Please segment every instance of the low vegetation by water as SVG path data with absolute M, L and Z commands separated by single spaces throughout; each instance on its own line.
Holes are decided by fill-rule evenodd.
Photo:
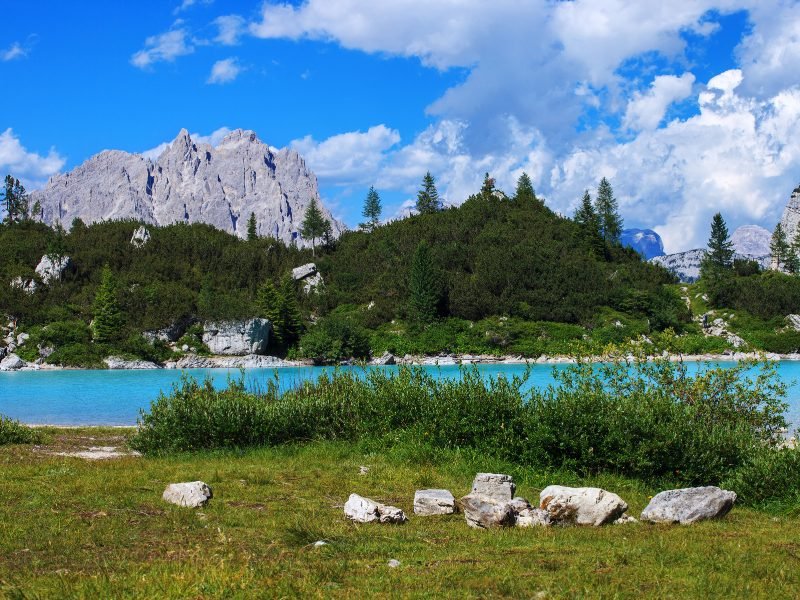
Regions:
M 702 485 L 735 483 L 742 502 L 753 505 L 796 502 L 800 488 L 800 463 L 797 451 L 783 449 L 785 387 L 770 364 L 743 363 L 733 368 L 704 368 L 690 377 L 685 366 L 662 359 L 651 361 L 639 358 L 620 357 L 598 366 L 583 361 L 556 374 L 559 383 L 547 389 L 523 391 L 525 377 L 484 379 L 475 370 L 465 369 L 460 380 L 441 379 L 414 368 L 401 368 L 397 375 L 375 370 L 363 373 L 335 372 L 281 394 L 273 381 L 256 393 L 246 391 L 243 380 L 233 380 L 225 390 L 186 377 L 170 394 L 162 394 L 142 416 L 131 446 L 147 454 L 291 444 L 320 440 L 340 440 L 362 443 L 381 451 L 399 444 L 427 451 L 434 449 L 476 452 L 508 462 L 540 469 L 566 471 L 582 477 L 613 473 L 655 485 Z

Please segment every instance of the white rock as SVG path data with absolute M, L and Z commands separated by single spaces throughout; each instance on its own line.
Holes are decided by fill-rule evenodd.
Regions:
M 167 502 L 180 506 L 194 508 L 206 505 L 212 497 L 212 490 L 208 485 L 201 481 L 175 483 L 168 485 L 163 494 L 162 499 Z
M 116 356 L 109 356 L 103 360 L 109 370 L 124 370 L 128 369 L 135 370 L 139 370 L 160 369 L 159 365 L 149 361 L 141 360 L 129 360 Z
M 327 542 L 323 541 L 324 540 L 320 540 L 315 542 L 314 542 L 313 546 L 316 547 L 320 547 L 328 545 Z
M 64 272 L 70 264 L 70 259 L 68 256 L 58 257 L 51 257 L 44 255 L 35 269 L 35 271 L 45 285 L 49 285 L 53 281 L 60 280 Z
M 477 494 L 470 494 L 460 499 L 460 506 L 464 513 L 467 524 L 471 527 L 486 529 L 511 526 L 515 525 L 515 516 L 510 501 L 499 501 L 489 497 Z
M 134 231 L 130 242 L 135 248 L 139 249 L 143 247 L 148 243 L 151 238 L 151 234 L 147 228 L 143 226 L 140 226 Z
M 344 506 L 344 512 L 346 517 L 356 522 L 365 523 L 373 522 L 388 523 L 403 523 L 408 520 L 403 511 L 398 508 L 381 504 L 367 498 L 362 497 L 356 494 L 351 494 Z
M 551 519 L 557 523 L 598 526 L 612 522 L 622 516 L 628 507 L 627 503 L 617 495 L 599 488 L 586 487 L 582 488 L 574 488 L 554 485 L 546 487 L 540 494 L 540 508 L 549 513 Z
M 308 263 L 292 269 L 292 276 L 295 281 L 299 281 L 316 274 L 317 270 L 315 263 Z
M 320 272 L 302 280 L 303 290 L 305 294 L 309 294 L 313 291 L 319 291 L 324 285 L 324 281 Z
M 19 289 L 23 291 L 27 294 L 33 294 L 36 290 L 38 286 L 33 279 L 24 279 L 18 276 L 11 280 L 10 285 L 12 288 Z
M 679 489 L 664 491 L 654 496 L 640 516 L 643 521 L 658 523 L 671 523 L 690 524 L 700 520 L 720 518 L 726 515 L 733 507 L 737 497 L 734 492 L 726 491 L 714 486 Z
M 387 564 L 388 567 L 392 568 L 396 568 L 400 566 L 401 564 L 399 560 L 394 559 L 390 559 Z
M 790 241 L 794 240 L 800 228 L 800 185 L 792 193 L 783 213 L 781 220 L 782 227 L 786 235 L 786 239 Z
M 800 331 L 800 315 L 796 314 L 789 314 L 786 318 L 790 326 L 796 331 Z
M 634 524 L 639 522 L 637 519 L 625 513 L 613 522 L 614 525 Z
M 517 513 L 516 512 L 515 525 L 518 527 L 526 527 L 551 526 L 553 523 L 548 512 L 539 508 L 526 508 Z
M 16 337 L 17 346 L 21 346 L 25 344 L 30 338 L 30 335 L 26 333 L 21 333 Z
M 374 358 L 370 362 L 371 365 L 380 366 L 387 366 L 396 364 L 396 359 L 394 355 L 388 352 L 384 352 L 380 357 Z
M 11 371 L 20 369 L 26 366 L 28 364 L 18 356 L 12 352 L 7 354 L 0 362 L 0 371 Z
M 455 499 L 450 491 L 442 489 L 426 489 L 424 490 L 416 490 L 414 498 L 414 513 L 421 516 L 425 516 L 451 514 L 455 513 Z
M 514 496 L 516 490 L 516 486 L 511 476 L 503 474 L 482 473 L 478 473 L 473 482 L 471 495 L 477 495 L 503 502 L 510 502 Z
M 267 319 L 255 318 L 244 321 L 209 322 L 205 324 L 202 339 L 212 354 L 242 356 L 250 354 L 265 354 L 268 345 L 271 326 Z
M 231 132 L 216 146 L 194 140 L 185 129 L 156 158 L 112 150 L 101 152 L 70 172 L 53 176 L 43 189 L 31 193 L 30 202 L 41 203 L 43 221 L 51 225 L 58 221 L 69 225 L 77 217 L 88 223 L 104 220 L 132 219 L 155 225 L 203 222 L 243 238 L 247 235 L 247 222 L 252 212 L 256 215 L 258 235 L 276 237 L 286 243 L 296 242 L 298 246 L 310 246 L 310 240 L 304 240 L 299 231 L 305 213 L 312 199 L 316 199 L 322 214 L 331 222 L 332 236 L 337 237 L 344 227 L 320 201 L 316 176 L 308 169 L 303 158 L 293 149 L 275 150 L 259 140 L 254 132 L 238 129 Z

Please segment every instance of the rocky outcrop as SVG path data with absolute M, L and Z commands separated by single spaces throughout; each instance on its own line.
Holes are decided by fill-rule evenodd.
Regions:
M 213 495 L 210 487 L 202 481 L 195 481 L 191 482 L 176 483 L 168 485 L 163 494 L 162 499 L 167 502 L 184 507 L 196 508 L 206 505 Z
M 63 275 L 70 263 L 70 258 L 67 256 L 57 257 L 53 257 L 45 255 L 41 259 L 35 269 L 35 271 L 45 285 L 49 285 L 53 281 L 60 281 Z
M 145 226 L 140 226 L 133 232 L 132 237 L 130 241 L 131 245 L 138 249 L 143 248 L 149 241 L 151 237 L 149 230 Z
M 461 498 L 460 505 L 468 525 L 474 528 L 489 529 L 499 527 L 507 527 L 515 525 L 515 517 L 510 501 L 503 501 L 473 493 Z
M 653 258 L 649 262 L 660 265 L 670 271 L 683 283 L 691 283 L 697 281 L 700 276 L 700 270 L 701 264 L 706 254 L 706 250 L 702 249 L 696 249 L 687 251 Z M 770 268 L 771 257 L 769 255 L 761 256 L 754 256 L 737 253 L 733 255 L 735 260 L 752 260 L 758 263 L 762 269 L 766 269 Z
M 292 270 L 292 276 L 294 280 L 302 282 L 304 292 L 308 294 L 320 288 L 324 283 L 322 276 L 318 271 L 316 265 L 313 263 L 308 263 Z
M 790 243 L 794 239 L 800 227 L 800 186 L 797 186 L 791 195 L 782 215 L 781 222 L 782 227 Z
M 169 361 L 164 364 L 164 368 L 174 369 L 218 368 L 233 369 L 279 368 L 284 367 L 303 366 L 309 363 L 302 361 L 290 361 L 271 356 L 262 355 L 228 356 L 200 356 L 192 354 L 182 357 L 176 361 Z
M 388 352 L 384 352 L 380 357 L 373 358 L 370 362 L 370 365 L 377 366 L 390 366 L 396 364 L 396 357 L 392 354 Z
M 5 356 L 0 363 L 0 371 L 11 371 L 18 370 L 27 366 L 27 363 L 14 353 L 9 351 Z
M 310 245 L 310 241 L 304 240 L 299 231 L 306 210 L 312 199 L 320 200 L 316 176 L 308 169 L 302 157 L 292 149 L 275 150 L 259 140 L 254 132 L 238 129 L 229 133 L 216 147 L 193 140 L 184 128 L 155 160 L 139 155 L 114 150 L 101 152 L 70 172 L 52 177 L 44 188 L 30 194 L 30 203 L 39 202 L 42 207 L 42 220 L 51 225 L 58 221 L 68 226 L 76 217 L 88 223 L 106 220 L 132 219 L 155 225 L 203 222 L 242 237 L 246 237 L 247 221 L 252 212 L 256 215 L 258 234 L 296 243 L 301 246 Z M 322 212 L 331 222 L 333 235 L 338 236 L 344 228 L 319 201 Z
M 159 365 L 149 361 L 141 360 L 128 360 L 121 357 L 114 356 L 110 356 L 104 359 L 104 362 L 109 370 L 147 370 L 160 368 Z
M 472 487 L 471 494 L 503 502 L 511 502 L 514 496 L 516 490 L 516 486 L 511 476 L 503 474 L 482 473 L 478 473 L 474 479 Z
M 454 514 L 455 510 L 455 499 L 450 491 L 442 489 L 426 489 L 424 490 L 417 490 L 415 493 L 413 506 L 415 514 L 423 516 Z
M 569 524 L 599 526 L 616 521 L 624 514 L 628 507 L 627 503 L 617 495 L 599 488 L 574 488 L 554 485 L 546 487 L 540 494 L 540 509 L 546 511 L 553 522 L 563 524 Z
M 10 285 L 13 288 L 21 290 L 28 294 L 32 294 L 36 291 L 37 287 L 38 287 L 34 279 L 24 279 L 18 276 L 11 280 Z
M 622 245 L 632 248 L 648 259 L 665 255 L 662 239 L 656 232 L 650 229 L 624 229 L 621 235 L 620 241 Z
M 770 248 L 771 232 L 764 228 L 756 225 L 744 225 L 735 230 L 731 236 L 731 241 L 736 252 L 740 255 L 758 257 L 768 256 L 771 252 Z
M 792 329 L 796 331 L 800 331 L 800 315 L 796 314 L 790 314 L 785 318 L 788 324 Z
M 733 507 L 737 497 L 734 492 L 726 491 L 714 486 L 688 488 L 664 491 L 654 496 L 641 515 L 641 520 L 656 523 L 690 524 L 702 520 L 720 518 L 726 515 Z
M 356 522 L 365 523 L 373 522 L 401 524 L 407 521 L 407 517 L 401 509 L 394 507 L 381 504 L 367 498 L 362 497 L 356 494 L 351 494 L 344 506 L 344 512 L 346 517 Z
M 209 349 L 212 354 L 221 355 L 243 356 L 251 354 L 265 354 L 267 349 L 271 327 L 269 320 L 258 318 L 245 321 L 235 321 L 211 322 L 204 324 L 203 342 Z

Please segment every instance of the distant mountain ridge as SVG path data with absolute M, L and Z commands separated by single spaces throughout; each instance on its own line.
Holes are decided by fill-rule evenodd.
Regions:
M 98 153 L 70 172 L 53 176 L 43 189 L 31 193 L 31 203 L 40 202 L 42 220 L 50 225 L 60 221 L 67 228 L 76 217 L 87 223 L 105 220 L 134 219 L 159 226 L 180 222 L 209 224 L 240 237 L 246 237 L 248 217 L 255 212 L 259 235 L 269 235 L 288 243 L 295 241 L 300 245 L 308 245 L 299 232 L 305 212 L 312 199 L 316 199 L 323 213 L 331 222 L 333 235 L 338 236 L 345 228 L 320 201 L 316 176 L 307 167 L 304 160 L 296 151 L 286 148 L 276 151 L 261 141 L 253 131 L 238 129 L 231 132 L 216 146 L 196 142 L 184 128 L 154 161 L 139 154 L 114 150 Z
M 633 228 L 623 230 L 620 239 L 621 245 L 630 247 L 642 254 L 648 260 L 665 254 L 662 240 L 658 233 L 650 229 L 639 229 Z

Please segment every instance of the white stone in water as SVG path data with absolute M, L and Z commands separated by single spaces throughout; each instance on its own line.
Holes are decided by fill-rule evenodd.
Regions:
M 503 502 L 510 502 L 512 499 L 516 490 L 516 486 L 511 476 L 503 474 L 482 473 L 478 473 L 473 482 L 472 490 L 470 495 L 477 495 Z
M 427 489 L 423 490 L 416 490 L 414 498 L 414 513 L 421 516 L 453 514 L 455 511 L 455 499 L 450 491 L 442 489 Z
M 617 495 L 599 488 L 574 488 L 554 485 L 546 487 L 540 494 L 540 508 L 548 513 L 555 523 L 599 526 L 612 522 L 622 516 L 628 507 L 627 503 Z
M 204 506 L 212 497 L 212 490 L 208 485 L 201 481 L 194 481 L 192 482 L 174 483 L 167 486 L 162 497 L 164 501 L 184 507 L 189 507 L 194 508 Z

